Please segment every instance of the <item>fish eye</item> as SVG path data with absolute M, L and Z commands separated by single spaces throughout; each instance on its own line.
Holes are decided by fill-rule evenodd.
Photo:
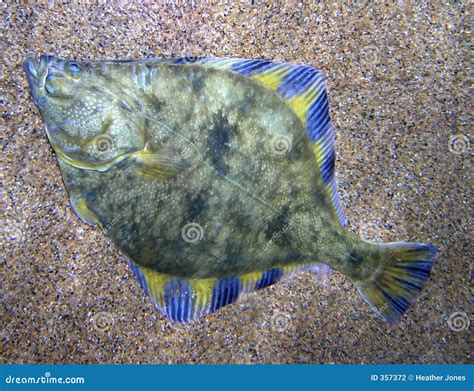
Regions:
M 79 64 L 75 62 L 71 62 L 67 64 L 67 67 L 70 73 L 74 75 L 78 73 L 81 69 L 80 64 Z

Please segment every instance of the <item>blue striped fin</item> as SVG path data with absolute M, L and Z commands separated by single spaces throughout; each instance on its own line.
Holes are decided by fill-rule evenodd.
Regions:
M 308 66 L 294 66 L 289 71 L 282 79 L 280 86 L 275 90 L 281 97 L 286 99 L 294 97 L 302 93 L 319 81 L 319 82 L 323 81 L 322 74 L 315 68 Z
M 268 71 L 278 66 L 279 64 L 266 60 L 241 60 L 232 65 L 232 71 L 242 74 L 244 76 L 249 76 L 256 72 L 260 73 Z
M 128 260 L 132 270 L 142 287 L 152 300 L 157 309 L 173 322 L 189 323 L 204 315 L 215 311 L 238 300 L 246 293 L 253 292 L 274 284 L 283 279 L 292 277 L 297 272 L 310 269 L 317 264 L 297 265 L 274 268 L 261 272 L 253 272 L 238 276 L 219 279 L 214 278 L 202 279 L 183 279 L 163 274 L 135 264 L 133 261 Z
M 266 271 L 263 273 L 261 278 L 257 283 L 255 287 L 256 291 L 263 288 L 274 284 L 280 280 L 283 276 L 283 270 L 279 268 L 275 268 Z
M 212 300 L 211 304 L 210 311 L 213 312 L 222 307 L 226 305 L 230 304 L 234 302 L 238 299 L 242 289 L 242 285 L 239 277 L 230 277 L 219 280 L 215 285 L 213 289 Z
M 193 299 L 189 283 L 187 281 L 178 279 L 172 279 L 164 284 L 164 296 L 165 304 L 163 310 L 168 317 L 173 322 L 188 323 L 191 319 L 191 313 L 193 305 Z
M 126 258 L 127 262 L 129 265 L 131 269 L 133 274 L 137 279 L 141 287 L 147 294 L 149 293 L 147 287 L 146 281 L 144 276 L 137 265 L 132 261 L 130 259 Z

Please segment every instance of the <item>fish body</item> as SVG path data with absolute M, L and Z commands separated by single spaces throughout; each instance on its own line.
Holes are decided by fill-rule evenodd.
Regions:
M 45 122 L 48 138 L 56 153 L 73 208 L 86 223 L 99 225 L 123 252 L 142 285 L 159 309 L 173 321 L 188 322 L 237 300 L 242 294 L 268 286 L 298 271 L 322 262 L 347 275 L 374 309 L 388 321 L 395 321 L 410 306 L 429 274 L 437 250 L 431 245 L 403 243 L 379 244 L 365 241 L 344 229 L 346 220 L 339 201 L 334 175 L 334 135 L 330 121 L 324 78 L 316 68 L 258 60 L 190 58 L 79 63 L 42 55 L 39 62 L 27 59 L 25 66 L 32 94 Z

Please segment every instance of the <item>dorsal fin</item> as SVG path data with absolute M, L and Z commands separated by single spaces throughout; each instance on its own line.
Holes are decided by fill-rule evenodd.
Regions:
M 256 80 L 275 92 L 291 107 L 306 129 L 308 137 L 313 146 L 317 166 L 319 170 L 325 190 L 332 202 L 336 214 L 342 226 L 347 225 L 347 218 L 343 211 L 337 189 L 335 177 L 335 134 L 330 119 L 328 101 L 324 77 L 318 69 L 310 66 L 274 62 L 266 60 L 257 60 L 226 58 L 207 58 L 185 57 L 172 60 L 174 64 L 199 64 L 217 69 L 228 70 Z

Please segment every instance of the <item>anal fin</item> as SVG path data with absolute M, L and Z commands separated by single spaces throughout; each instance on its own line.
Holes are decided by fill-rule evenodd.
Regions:
M 313 264 L 275 268 L 260 272 L 254 272 L 241 275 L 221 278 L 187 279 L 167 275 L 136 264 L 129 260 L 129 264 L 143 289 L 148 293 L 156 308 L 173 322 L 189 323 L 206 314 L 214 312 L 220 308 L 237 301 L 246 293 L 253 292 L 274 284 L 282 279 L 290 277 L 296 272 L 311 268 Z

